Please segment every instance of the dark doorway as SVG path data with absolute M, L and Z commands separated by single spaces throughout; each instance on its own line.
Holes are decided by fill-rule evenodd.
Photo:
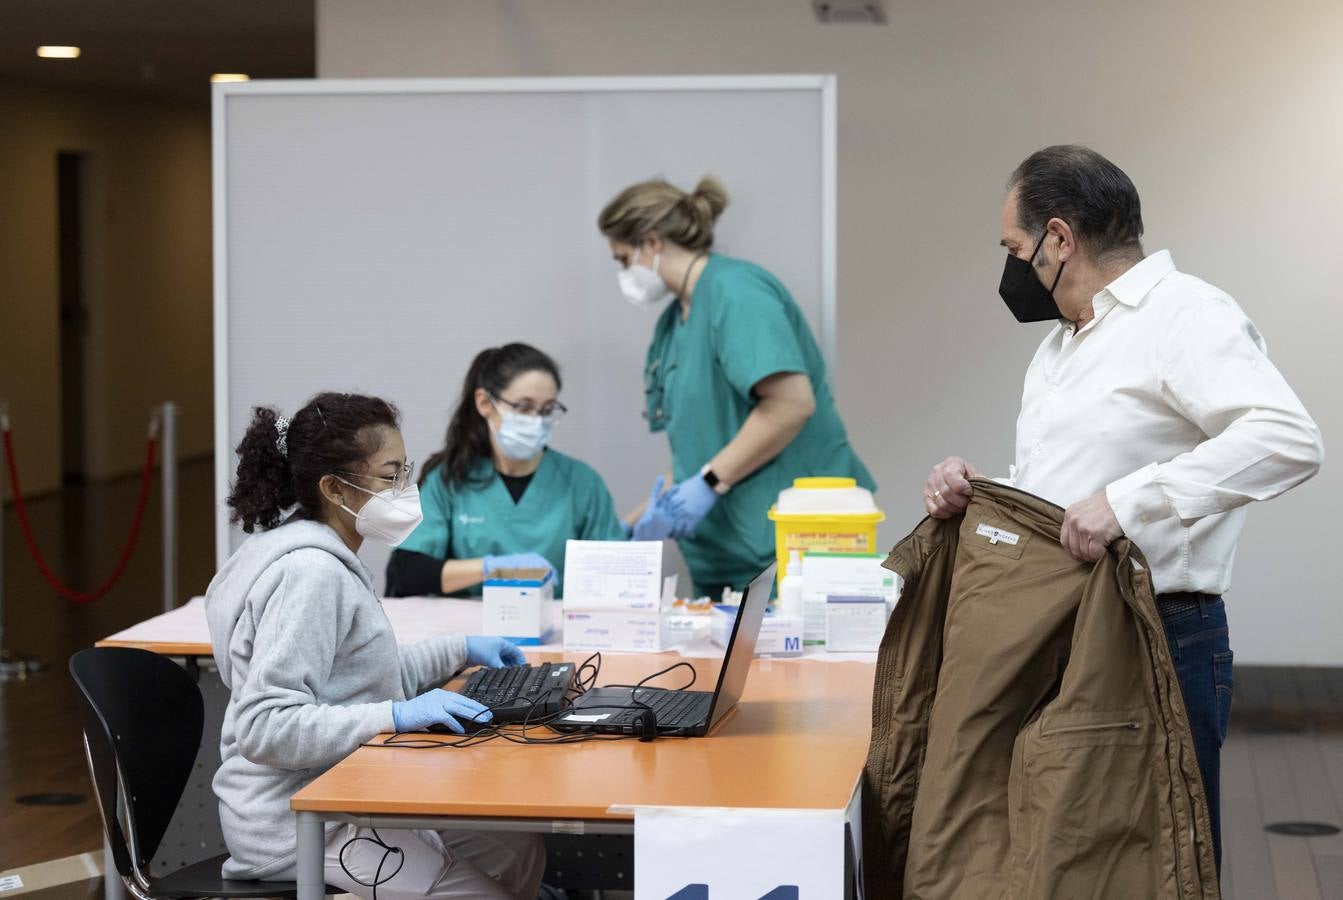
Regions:
M 60 305 L 61 401 L 62 437 L 62 474 L 64 483 L 82 483 L 85 477 L 86 369 L 86 338 L 89 316 L 85 300 L 85 253 L 84 230 L 85 156 L 75 152 L 59 152 L 57 157 L 58 229 L 58 270 Z

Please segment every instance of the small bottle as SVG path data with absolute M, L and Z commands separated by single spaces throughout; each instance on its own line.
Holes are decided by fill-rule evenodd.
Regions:
M 803 562 L 800 552 L 792 549 L 784 578 L 780 581 L 778 610 L 781 615 L 803 617 Z

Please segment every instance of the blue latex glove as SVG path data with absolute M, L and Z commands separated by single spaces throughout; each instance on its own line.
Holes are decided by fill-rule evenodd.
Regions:
M 433 689 L 410 700 L 393 702 L 392 713 L 397 732 L 423 731 L 432 725 L 440 724 L 457 734 L 464 734 L 465 730 L 458 718 L 479 723 L 489 722 L 493 715 L 486 707 L 474 700 L 459 694 L 441 689 Z
M 500 569 L 543 569 L 554 572 L 554 567 L 545 557 L 537 553 L 520 553 L 496 556 L 484 556 L 483 561 L 483 576 L 488 579 L 496 571 Z
M 518 647 L 504 638 L 493 636 L 467 636 L 466 641 L 468 660 L 468 665 L 475 665 L 498 668 L 498 667 L 527 665 L 526 657 Z
M 665 476 L 659 476 L 651 492 L 645 513 L 634 526 L 631 535 L 633 540 L 643 541 L 664 540 L 672 534 L 673 517 L 666 505 L 666 495 L 664 494 Z
M 718 496 L 700 474 L 696 474 L 678 484 L 664 497 L 663 504 L 673 517 L 671 537 L 678 540 L 689 537 L 718 500 Z

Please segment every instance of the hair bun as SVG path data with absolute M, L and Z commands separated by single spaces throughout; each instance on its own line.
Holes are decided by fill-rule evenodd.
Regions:
M 728 195 L 721 182 L 711 176 L 704 176 L 692 192 L 686 192 L 662 178 L 638 183 L 625 189 L 604 208 L 598 218 L 599 230 L 609 238 L 634 245 L 639 244 L 654 234 L 689 251 L 707 251 L 713 244 L 714 224 L 728 204 Z
M 688 197 L 697 209 L 707 220 L 709 224 L 715 223 L 729 204 L 729 196 L 723 184 L 715 177 L 707 175 L 702 178 Z

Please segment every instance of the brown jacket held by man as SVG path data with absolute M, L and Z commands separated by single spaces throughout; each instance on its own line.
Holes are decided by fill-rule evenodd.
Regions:
M 983 479 L 974 479 L 974 498 L 962 518 L 926 521 L 895 547 L 885 565 L 906 580 L 880 646 L 874 691 L 872 740 L 864 774 L 863 849 L 867 896 L 889 900 L 996 900 L 1000 898 L 1123 898 L 1200 900 L 1219 897 L 1208 814 L 1188 720 L 1144 559 L 1136 547 L 1121 537 L 1095 565 L 1076 562 L 1058 542 L 1064 510 L 1035 496 Z

